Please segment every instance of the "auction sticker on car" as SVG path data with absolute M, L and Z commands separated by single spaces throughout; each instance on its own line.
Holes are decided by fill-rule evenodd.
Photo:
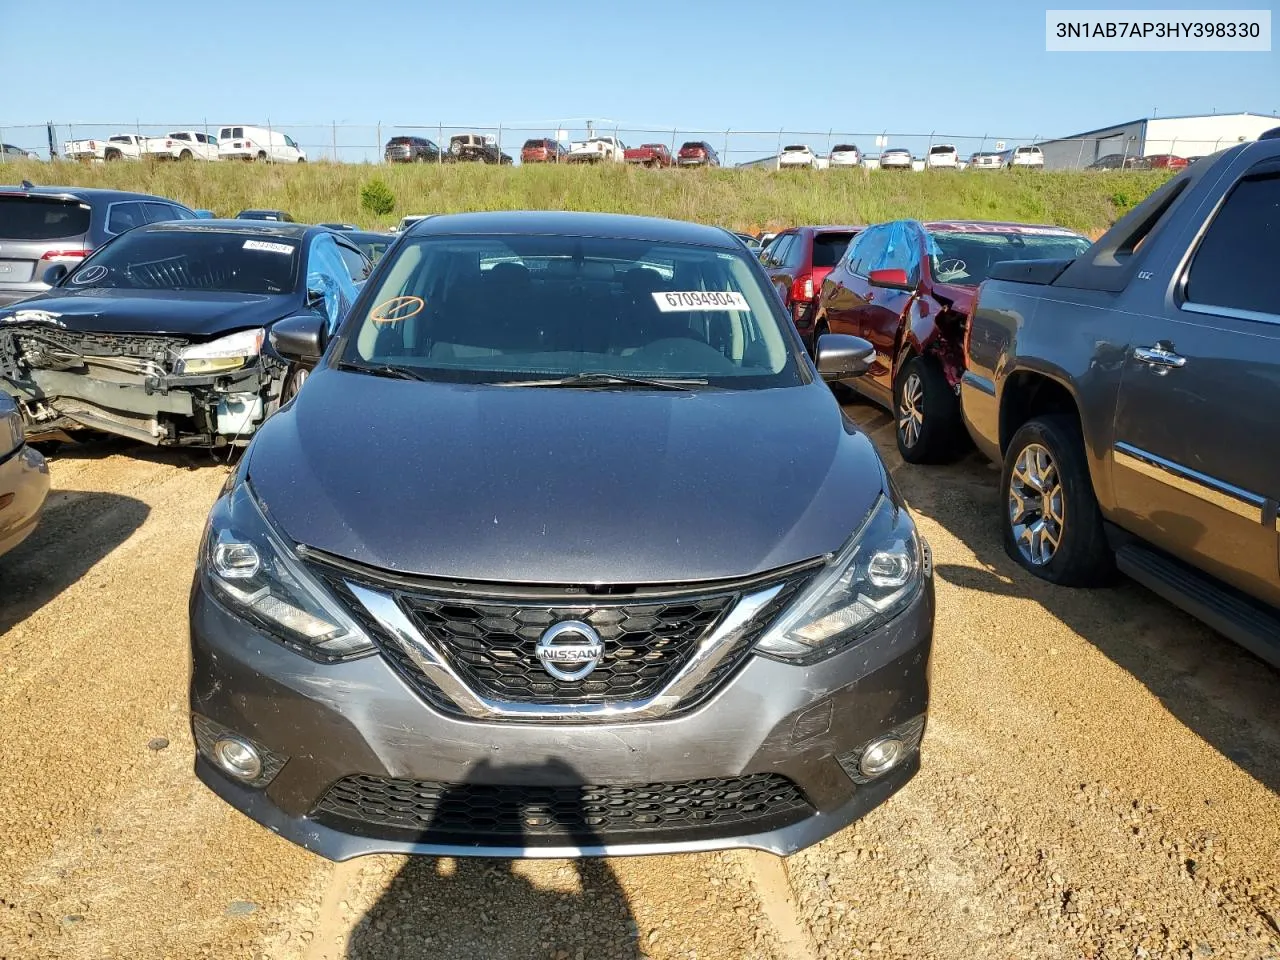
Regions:
M 695 311 L 749 311 L 750 307 L 745 297 L 738 291 L 687 291 L 685 292 L 653 292 L 652 296 L 661 312 Z
M 247 250 L 254 250 L 284 254 L 291 254 L 296 250 L 294 246 L 290 244 L 256 240 L 248 240 L 243 243 L 243 248 Z

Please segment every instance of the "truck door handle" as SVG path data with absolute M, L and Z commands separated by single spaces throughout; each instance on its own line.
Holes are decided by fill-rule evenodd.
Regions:
M 1134 349 L 1133 354 L 1135 359 L 1156 368 L 1161 372 L 1182 367 L 1186 364 L 1186 358 L 1173 352 L 1162 344 L 1158 343 L 1150 347 L 1139 347 Z

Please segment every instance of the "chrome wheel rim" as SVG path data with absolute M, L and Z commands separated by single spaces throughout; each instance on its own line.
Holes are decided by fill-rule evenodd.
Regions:
M 1023 558 L 1033 566 L 1044 566 L 1052 560 L 1060 546 L 1065 523 L 1064 494 L 1058 468 L 1048 448 L 1034 443 L 1028 445 L 1019 453 L 1011 473 L 1008 494 L 1008 509 L 1013 538 Z
M 923 392 L 923 384 L 917 373 L 909 373 L 903 385 L 899 402 L 898 422 L 899 432 L 905 445 L 910 448 L 914 447 L 918 441 L 922 430 L 924 413 Z
M 291 381 L 289 393 L 285 400 L 291 400 L 296 396 L 305 383 L 309 375 L 309 371 L 300 369 L 296 371 Z

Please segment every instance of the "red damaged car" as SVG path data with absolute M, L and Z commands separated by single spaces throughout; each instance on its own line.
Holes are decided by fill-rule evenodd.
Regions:
M 844 254 L 851 241 L 863 228 L 859 226 L 805 226 L 782 231 L 775 236 L 761 254 L 761 261 L 792 316 L 793 321 L 804 342 L 812 349 L 813 342 L 814 314 L 813 306 L 824 279 Z
M 963 450 L 968 438 L 960 416 L 958 392 L 964 369 L 964 336 L 977 289 L 995 262 L 1013 260 L 1074 258 L 1091 245 L 1087 237 L 1060 227 L 974 221 L 921 222 L 906 220 L 871 226 L 859 235 L 823 282 L 816 308 L 815 337 L 830 332 L 860 336 L 874 345 L 878 357 L 869 372 L 847 385 L 893 411 L 897 424 L 897 445 L 904 460 L 915 463 L 948 461 Z

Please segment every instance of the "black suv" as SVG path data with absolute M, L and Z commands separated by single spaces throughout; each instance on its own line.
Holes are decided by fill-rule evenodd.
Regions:
M 1026 569 L 1051 582 L 1079 586 L 1101 581 L 1116 567 L 1276 665 L 1280 665 L 1280 457 L 1280 421 L 1274 408 L 1280 366 L 1280 133 L 1280 127 L 1253 143 L 1241 144 L 1191 166 L 1150 196 L 1075 259 L 1008 262 L 993 267 L 971 316 L 961 392 L 964 420 L 981 451 L 1003 464 L 1001 519 L 1007 552 Z
M 395 136 L 388 141 L 384 152 L 385 162 L 392 163 L 441 162 L 441 153 L 437 145 L 429 139 L 415 136 Z

